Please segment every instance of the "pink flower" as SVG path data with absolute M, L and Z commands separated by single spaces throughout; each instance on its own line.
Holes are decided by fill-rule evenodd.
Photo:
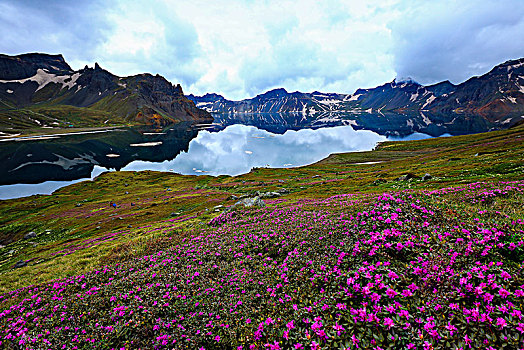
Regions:
M 401 292 L 404 297 L 409 297 L 413 295 L 413 293 L 409 290 L 404 290 Z
M 458 329 L 454 326 L 450 324 L 452 323 L 448 322 L 448 324 L 445 328 L 449 331 L 450 331 L 450 335 L 453 336 L 454 332 Z
M 390 288 L 389 287 L 386 291 L 386 294 L 391 298 L 395 297 L 397 294 L 397 292 Z
M 345 328 L 337 323 L 333 327 L 337 332 L 337 336 L 341 336 L 339 335 L 342 333 L 340 332 L 345 330 Z
M 394 323 L 392 319 L 387 317 L 385 318 L 384 319 L 384 325 L 388 327 L 388 329 L 389 329 L 394 326 Z
M 499 290 L 499 294 L 502 298 L 506 298 L 510 295 L 512 294 L 506 290 L 502 288 L 500 289 Z
M 358 348 L 359 339 L 355 337 L 354 333 L 351 338 L 354 345 L 356 345 Z
M 470 346 L 471 348 L 471 339 L 469 339 L 469 336 L 468 338 L 467 333 L 464 338 L 466 344 Z

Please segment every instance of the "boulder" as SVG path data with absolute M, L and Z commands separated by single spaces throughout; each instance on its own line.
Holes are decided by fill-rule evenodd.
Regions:
M 421 177 L 423 178 L 420 180 L 425 181 L 432 179 L 432 176 L 428 173 L 427 173 L 423 176 Z
M 30 232 L 24 235 L 24 238 L 25 240 L 34 238 L 38 235 L 33 231 Z
M 388 182 L 384 179 L 377 179 L 373 181 L 372 185 L 375 186 L 379 185 L 380 184 Z
M 21 260 L 17 262 L 14 266 L 14 268 L 19 268 L 27 266 L 27 263 L 23 260 Z
M 419 179 L 419 177 L 411 173 L 407 173 L 405 174 L 400 176 L 395 180 L 398 181 L 408 181 L 412 179 Z
M 273 192 L 269 191 L 264 193 L 257 192 L 257 195 L 261 198 L 271 198 L 280 197 L 281 195 L 281 193 L 277 192 Z
M 234 209 L 239 206 L 243 205 L 245 207 L 250 207 L 254 206 L 261 207 L 265 207 L 266 205 L 264 201 L 258 196 L 251 198 L 244 198 L 228 208 L 227 211 L 230 211 Z

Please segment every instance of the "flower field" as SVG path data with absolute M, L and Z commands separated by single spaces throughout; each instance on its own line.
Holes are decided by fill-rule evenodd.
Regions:
M 524 349 L 524 274 L 524 219 L 521 211 L 501 210 L 501 206 L 523 205 L 524 181 L 507 182 L 479 182 L 433 190 L 414 189 L 371 194 L 343 194 L 321 199 L 303 198 L 293 202 L 276 201 L 266 208 L 224 212 L 181 236 L 172 234 L 170 247 L 153 254 L 106 266 L 82 275 L 61 279 L 8 292 L 0 296 L 0 339 L 2 347 L 16 349 L 150 349 L 449 349 Z

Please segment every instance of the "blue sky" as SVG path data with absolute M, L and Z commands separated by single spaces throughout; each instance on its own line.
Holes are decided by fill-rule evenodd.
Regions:
M 498 63 L 524 56 L 524 0 L 481 0 L 443 1 L 381 0 L 372 1 L 358 0 L 291 1 L 285 0 L 203 1 L 199 0 L 147 1 L 113 1 L 93 0 L 57 1 L 3 0 L 0 4 L 0 52 L 8 54 L 31 52 L 61 53 L 75 70 L 97 62 L 104 68 L 120 76 L 148 72 L 162 75 L 174 83 L 181 83 L 185 93 L 217 92 L 231 99 L 247 98 L 277 87 L 308 92 L 315 91 L 351 93 L 358 88 L 373 87 L 399 77 L 411 77 L 424 85 L 444 80 L 460 83 L 471 76 L 485 73 Z

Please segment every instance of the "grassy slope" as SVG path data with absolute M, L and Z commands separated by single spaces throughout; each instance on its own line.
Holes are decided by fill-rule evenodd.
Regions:
M 57 307 L 68 306 L 69 318 L 22 316 L 31 335 L 46 329 L 61 329 L 49 336 L 54 346 L 77 343 L 81 348 L 120 348 L 124 341 L 134 342 L 129 347 L 168 347 L 178 340 L 177 347 L 229 348 L 250 343 L 264 349 L 275 342 L 287 348 L 298 342 L 312 348 L 318 343 L 331 348 L 350 347 L 353 333 L 365 349 L 373 344 L 401 349 L 411 342 L 421 348 L 425 340 L 439 348 L 464 347 L 471 338 L 476 348 L 486 341 L 496 347 L 521 345 L 518 320 L 501 309 L 492 310 L 492 322 L 487 324 L 465 321 L 469 314 L 454 316 L 451 302 L 473 310 L 476 295 L 451 292 L 464 277 L 476 285 L 481 282 L 473 276 L 480 264 L 496 277 L 499 287 L 513 292 L 524 285 L 522 279 L 524 191 L 518 189 L 524 179 L 523 145 L 524 125 L 508 130 L 466 136 L 380 144 L 374 151 L 333 155 L 315 164 L 293 169 L 256 169 L 239 177 L 184 176 L 153 171 L 105 173 L 93 181 L 68 186 L 49 196 L 37 196 L 0 202 L 0 237 L 6 246 L 0 248 L 0 291 L 9 291 L 59 278 L 62 282 L 0 295 L 1 308 L 32 308 L 33 298 L 43 298 L 38 316 L 52 315 Z M 415 318 L 424 317 L 422 324 L 402 329 L 401 318 L 383 310 L 377 312 L 380 322 L 356 322 L 349 312 L 332 310 L 339 305 L 362 307 L 360 293 L 348 298 L 336 286 L 367 269 L 367 260 L 380 267 L 371 271 L 398 292 L 412 284 L 420 287 L 413 297 L 382 295 L 382 307 L 400 307 Z M 285 188 L 291 192 L 279 198 L 266 200 L 268 210 L 241 210 L 236 214 L 226 214 L 221 211 L 238 200 L 231 197 Z M 484 254 L 491 227 L 506 233 L 499 242 L 519 244 L 517 249 L 499 247 Z M 495 295 L 493 305 L 523 311 L 522 301 L 513 296 L 509 299 Z M 429 314 L 434 317 L 441 340 L 431 339 L 430 330 L 418 334 Z M 312 313 L 321 318 L 329 339 L 305 321 Z M 361 242 L 362 256 L 355 254 L 340 266 L 341 250 L 350 253 L 355 242 Z M 208 333 L 195 336 L 195 332 L 214 320 L 217 314 L 223 319 Z M 407 172 L 419 176 L 430 173 L 433 179 L 402 181 L 396 180 Z M 449 263 L 449 253 L 459 253 L 452 275 L 449 270 L 433 272 Z M 401 224 L 374 221 L 400 212 Z M 273 287 L 282 288 L 281 307 L 269 289 Z M 294 320 L 297 329 L 289 329 L 291 339 L 285 339 L 286 322 Z M 60 328 L 64 325 L 86 329 L 86 335 Z M 108 307 L 121 310 L 124 306 L 135 313 L 107 313 Z M 2 323 L 11 334 L 18 332 L 16 323 Z M 386 244 L 412 244 L 416 244 L 401 251 Z M 12 266 L 22 258 L 29 265 L 15 270 Z M 201 279 L 190 271 L 197 260 Z M 195 301 L 205 305 L 204 310 L 214 315 L 201 314 Z M 386 234 L 399 229 L 407 234 L 397 237 Z M 36 238 L 21 239 L 30 230 L 38 234 Z M 459 331 L 444 328 L 449 318 Z M 520 181 L 520 185 L 506 186 L 499 181 Z M 288 263 L 288 283 L 280 274 Z M 477 243 L 468 248 L 456 238 Z M 255 328 L 262 324 L 264 331 L 259 339 Z M 163 304 L 175 285 L 179 290 Z M 356 225 L 340 224 L 361 217 Z M 240 240 L 239 232 L 256 240 Z M 235 279 L 257 281 L 238 285 Z M 333 328 L 346 327 L 336 337 Z M 244 301 L 233 308 L 225 308 L 238 300 Z M 392 192 L 396 200 L 379 194 Z M 421 269 L 422 275 L 413 274 L 411 268 Z M 388 316 L 395 326 L 383 324 Z M 436 308 L 420 312 L 419 306 Z M 248 325 L 240 316 L 253 319 Z M 492 264 L 502 260 L 503 268 Z M 173 327 L 176 318 L 182 328 Z M 188 333 L 194 340 L 185 342 Z M 470 185 L 481 180 L 484 185 Z M 371 237 L 375 242 L 364 244 Z
M 0 292 L 55 278 L 80 274 L 112 261 L 124 260 L 147 251 L 149 240 L 163 237 L 172 219 L 178 231 L 202 225 L 218 214 L 221 208 L 215 209 L 218 205 L 229 206 L 236 202 L 230 195 L 253 195 L 257 191 L 264 192 L 285 188 L 292 192 L 283 196 L 289 204 L 303 198 L 323 198 L 343 193 L 377 193 L 394 190 L 413 189 L 432 189 L 479 181 L 508 181 L 524 179 L 523 143 L 524 139 L 524 126 L 511 129 L 482 134 L 415 141 L 382 143 L 373 151 L 332 155 L 313 165 L 290 169 L 276 169 L 258 168 L 245 175 L 234 177 L 187 176 L 154 172 L 120 172 L 103 174 L 94 181 L 79 183 L 62 189 L 49 196 L 41 195 L 0 202 L 0 244 L 12 243 L 0 248 Z M 513 216 L 522 217 L 522 203 L 499 204 L 504 211 Z M 434 178 L 424 182 L 420 180 L 396 181 L 398 177 L 407 173 L 421 176 L 428 172 Z M 29 267 L 18 269 L 11 268 L 20 259 L 28 261 Z M 31 231 L 37 232 L 37 239 L 23 240 L 23 235 Z M 355 164 L 372 161 L 381 162 L 374 164 Z M 110 202 L 117 203 L 117 208 L 110 207 Z M 90 249 L 80 249 L 83 245 Z

